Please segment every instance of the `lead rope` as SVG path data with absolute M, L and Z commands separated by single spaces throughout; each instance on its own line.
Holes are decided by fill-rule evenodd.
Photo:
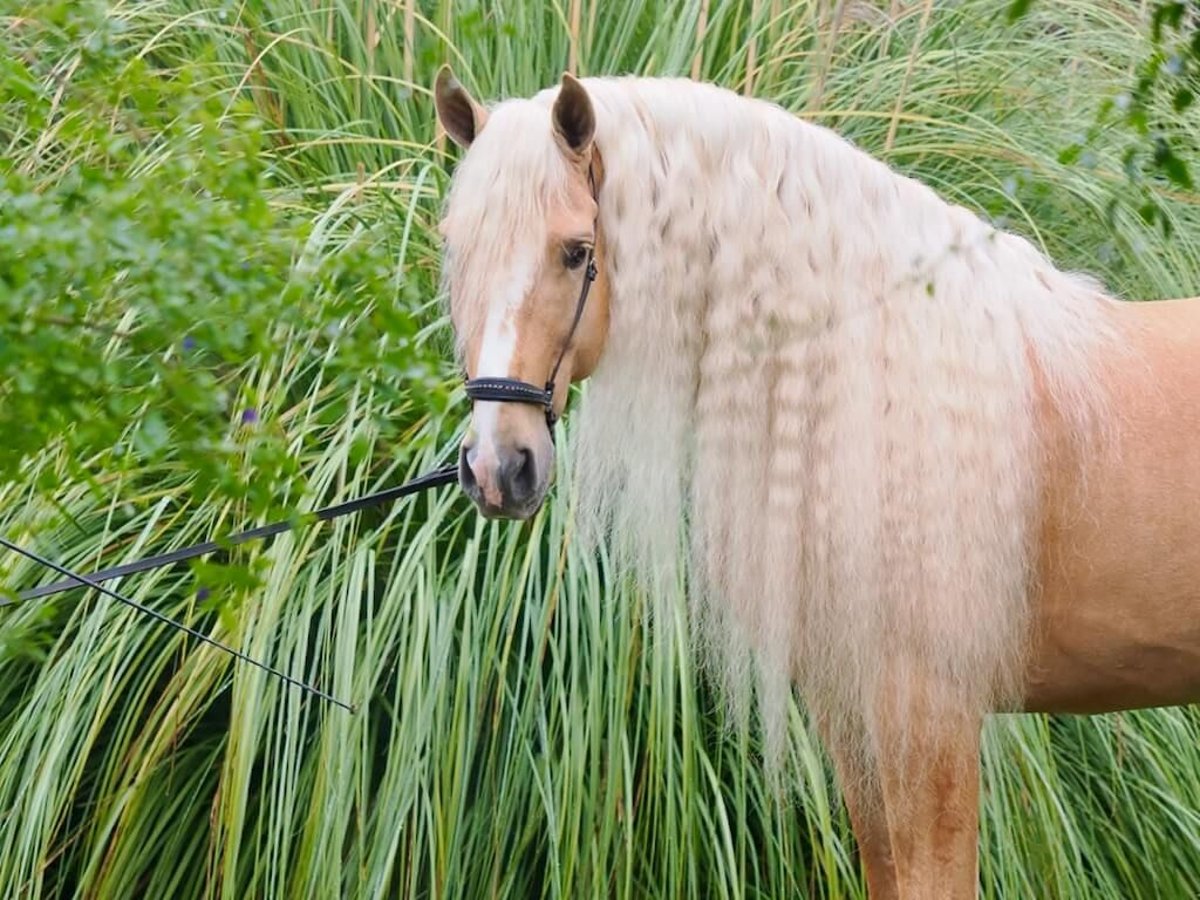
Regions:
M 353 713 L 356 707 L 312 685 L 301 681 L 206 634 L 105 586 L 100 582 L 157 568 L 284 532 L 295 527 L 295 520 L 277 522 L 232 535 L 220 542 L 209 541 L 86 575 L 72 570 L 0 536 L 0 546 L 27 558 L 63 576 L 63 580 L 20 593 L 19 600 L 26 601 L 59 593 L 77 587 L 88 587 L 135 610 L 252 665 L 292 686 Z M 457 479 L 457 465 L 446 465 L 390 489 L 317 510 L 300 520 L 329 521 L 370 507 L 394 501 L 422 491 L 453 482 Z M 14 605 L 14 601 L 5 601 L 0 606 Z
M 108 588 L 85 575 L 78 574 L 34 552 L 19 546 L 0 536 L 0 545 L 69 578 L 70 583 L 87 586 L 135 610 L 229 654 L 241 661 L 250 664 L 290 685 L 351 712 L 355 712 L 354 706 L 307 683 L 303 682 L 216 639 Z

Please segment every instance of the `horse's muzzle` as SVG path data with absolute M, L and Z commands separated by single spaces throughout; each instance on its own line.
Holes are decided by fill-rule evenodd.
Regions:
M 462 487 L 484 516 L 494 518 L 527 519 L 535 513 L 543 501 L 548 484 L 547 476 L 553 460 L 539 460 L 539 455 L 533 448 L 519 445 L 484 448 L 476 444 L 464 444 L 460 450 L 459 469 L 459 480 Z

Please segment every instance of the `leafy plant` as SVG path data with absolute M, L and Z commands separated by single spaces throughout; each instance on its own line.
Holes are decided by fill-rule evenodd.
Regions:
M 273 179 L 260 120 L 195 82 L 199 68 L 155 69 L 140 56 L 125 19 L 110 15 L 103 4 L 48 4 L 12 21 L 13 51 L 0 75 L 0 94 L 9 97 L 0 124 L 8 149 L 0 171 L 0 430 L 8 436 L 0 452 L 0 482 L 22 478 L 28 461 L 53 447 L 61 466 L 43 467 L 35 484 L 52 498 L 63 478 L 98 484 L 103 473 L 138 470 L 155 479 L 165 465 L 187 472 L 195 495 L 242 501 L 247 517 L 289 511 L 306 490 L 300 458 L 309 448 L 294 445 L 279 415 L 318 379 L 333 396 L 321 409 L 328 426 L 337 424 L 339 399 L 363 378 L 372 379 L 401 404 L 435 408 L 444 402 L 440 357 L 416 344 L 420 320 L 410 313 L 415 281 L 404 278 L 387 246 L 360 233 L 348 235 L 334 253 L 322 252 L 319 224 L 272 201 Z M 293 379 L 288 396 L 263 381 L 281 365 L 296 342 L 304 342 L 306 374 Z M 376 424 L 386 436 L 399 435 L 404 420 L 385 416 Z

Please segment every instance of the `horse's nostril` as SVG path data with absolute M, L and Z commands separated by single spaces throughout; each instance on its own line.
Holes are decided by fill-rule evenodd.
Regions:
M 464 490 L 469 493 L 474 492 L 477 488 L 477 483 L 475 474 L 472 468 L 471 450 L 464 446 L 460 449 L 459 470 L 459 477 L 460 483 Z
M 520 448 L 517 453 L 517 458 L 511 478 L 514 496 L 524 498 L 529 496 L 534 492 L 537 483 L 536 468 L 533 452 L 528 448 Z

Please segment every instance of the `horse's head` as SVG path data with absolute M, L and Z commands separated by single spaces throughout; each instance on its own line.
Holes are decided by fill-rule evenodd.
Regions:
M 485 516 L 527 518 L 539 508 L 549 486 L 555 457 L 550 421 L 564 410 L 570 383 L 590 375 L 602 352 L 608 330 L 608 295 L 603 273 L 590 288 L 577 323 L 576 316 L 592 256 L 598 265 L 604 254 L 597 228 L 597 188 L 601 181 L 600 160 L 594 146 L 595 114 L 584 85 L 567 74 L 551 107 L 536 100 L 509 101 L 487 113 L 443 67 L 436 80 L 435 97 L 439 120 L 452 139 L 468 151 L 456 170 L 441 228 L 445 243 L 444 271 L 458 352 L 469 379 L 491 387 L 473 391 L 473 417 L 460 451 L 460 483 Z M 516 403 L 498 400 L 520 382 L 530 388 Z M 546 406 L 537 405 L 536 390 L 546 385 Z

